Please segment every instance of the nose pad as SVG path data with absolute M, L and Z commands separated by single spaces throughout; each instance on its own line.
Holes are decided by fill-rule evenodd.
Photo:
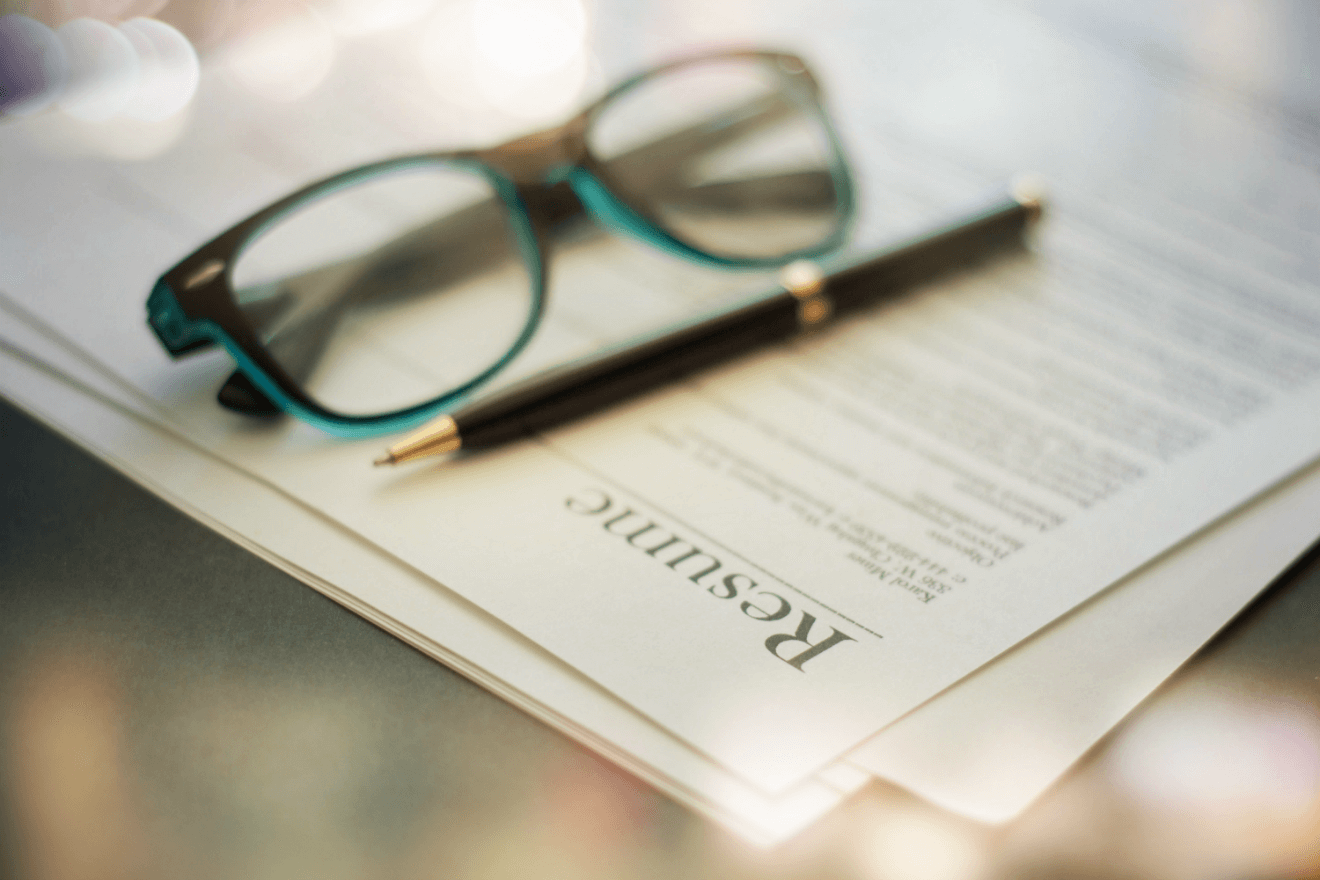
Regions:
M 235 371 L 228 378 L 217 393 L 217 401 L 227 409 L 251 416 L 273 417 L 282 414 L 280 408 L 274 403 L 241 371 Z

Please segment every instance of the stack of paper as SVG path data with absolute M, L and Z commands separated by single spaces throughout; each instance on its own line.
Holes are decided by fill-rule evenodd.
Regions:
M 105 155 L 141 130 L 86 130 L 49 116 L 0 129 L 0 186 L 8 194 L 0 225 L 0 391 L 188 511 L 373 621 L 750 838 L 783 840 L 878 774 L 961 813 L 997 822 L 1017 813 L 1312 541 L 1320 484 L 1306 467 L 1320 451 L 1320 309 L 1305 271 L 1303 223 L 1290 231 L 1299 251 L 1263 242 L 1222 206 L 1231 192 L 1162 160 L 1182 145 L 1152 138 L 1141 164 L 1163 184 L 1141 192 L 1118 161 L 1108 168 L 1069 152 L 1095 132 L 1092 122 L 1060 131 L 1040 85 L 1028 86 L 1031 59 L 1045 57 L 1072 100 L 1103 108 L 1136 93 L 1188 120 L 1257 136 L 1249 112 L 1166 87 L 1011 10 L 963 5 L 964 28 L 999 53 L 1001 85 L 1023 85 L 1017 116 L 987 130 L 974 155 L 957 154 L 959 120 L 921 120 L 916 106 L 863 82 L 844 54 L 825 78 L 846 82 L 835 105 L 864 181 L 863 203 L 891 208 L 861 223 L 859 249 L 974 201 L 1006 161 L 1046 170 L 1060 192 L 1033 253 L 960 278 L 786 348 L 744 359 L 595 417 L 490 454 L 389 472 L 369 467 L 382 443 L 337 440 L 290 421 L 255 426 L 217 408 L 211 395 L 232 366 L 220 355 L 172 364 L 144 325 L 142 303 L 156 276 L 215 232 L 302 182 L 352 162 L 434 145 L 412 106 L 382 101 L 369 82 L 392 82 L 378 45 L 345 55 L 320 90 L 284 108 L 251 99 L 218 63 L 205 72 L 199 100 L 160 154 L 136 162 Z M 604 242 L 584 267 L 556 278 L 554 314 L 515 374 L 691 307 L 695 290 L 714 297 L 755 282 L 717 279 L 617 242 Z M 911 22 L 853 10 L 899 48 Z M 1318 187 L 1301 167 L 1280 162 L 1262 168 L 1291 187 Z M 842 14 L 801 30 L 802 39 L 828 45 Z M 892 131 L 862 129 L 877 110 L 896 122 Z

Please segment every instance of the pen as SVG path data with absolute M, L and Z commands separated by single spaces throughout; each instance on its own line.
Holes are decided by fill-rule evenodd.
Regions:
M 897 243 L 828 275 L 811 262 L 799 261 L 784 268 L 780 291 L 620 347 L 540 373 L 434 420 L 390 448 L 375 464 L 394 464 L 426 456 L 492 447 L 586 414 L 700 368 L 826 323 L 831 317 L 897 295 L 912 286 L 968 266 L 1018 243 L 1043 211 L 1043 200 L 1039 187 L 1022 178 L 1005 194 L 984 208 Z

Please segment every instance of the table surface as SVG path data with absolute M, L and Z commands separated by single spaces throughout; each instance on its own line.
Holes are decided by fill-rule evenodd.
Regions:
M 958 880 L 1007 877 L 1131 878 L 1320 877 L 1320 554 L 1308 554 L 1021 818 L 1000 829 L 968 823 L 877 780 L 803 835 L 770 852 L 751 847 L 219 536 L 0 401 L 0 875 L 37 880 L 175 877 L 738 877 Z M 1132 52 L 1157 73 L 1279 109 L 1273 123 L 1317 131 L 1320 15 L 1308 0 L 1168 2 L 1013 2 L 1116 52 Z M 758 4 L 688 0 L 630 5 L 598 0 L 598 43 L 612 47 L 609 67 L 664 42 L 645 28 L 687 28 L 672 39 L 708 40 L 761 14 Z M 827 64 L 847 73 L 873 64 L 861 25 L 807 38 L 838 43 Z M 204 47 L 213 41 L 204 4 L 175 1 L 162 12 Z M 902 125 L 952 126 L 951 120 L 920 115 L 899 96 L 891 107 Z M 832 23 L 848 23 L 835 3 Z M 58 4 L 32 4 L 53 15 Z

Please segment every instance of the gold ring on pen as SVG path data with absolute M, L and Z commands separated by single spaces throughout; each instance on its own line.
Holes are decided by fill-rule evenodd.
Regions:
M 798 320 L 801 327 L 807 329 L 815 327 L 826 321 L 832 314 L 834 310 L 832 301 L 825 295 L 825 275 L 816 263 L 806 260 L 798 260 L 787 265 L 781 272 L 781 282 L 785 288 L 798 302 Z

